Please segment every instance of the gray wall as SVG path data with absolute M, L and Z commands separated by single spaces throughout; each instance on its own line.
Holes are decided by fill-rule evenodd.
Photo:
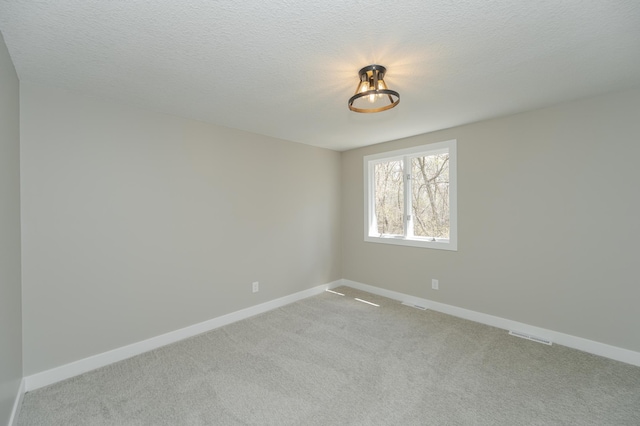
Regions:
M 345 278 L 639 351 L 637 302 L 640 298 L 637 274 L 640 204 L 637 194 L 640 123 L 640 89 L 617 93 L 350 151 L 342 154 L 194 121 L 159 114 L 103 100 L 23 83 L 21 87 L 24 366 L 25 376 L 337 279 Z M 363 242 L 363 155 L 449 139 L 458 139 L 459 219 L 459 251 L 449 252 Z M 261 292 L 252 295 L 249 284 L 260 280 Z M 440 279 L 440 291 L 430 290 L 430 278 Z M 19 275 L 17 289 L 19 323 Z
M 633 350 L 640 351 L 639 277 L 640 205 L 640 90 L 631 90 L 488 121 L 458 127 L 343 153 L 343 274 L 344 278 Z M 450 139 L 458 140 L 458 200 L 459 250 L 454 252 L 363 242 L 363 155 Z M 430 290 L 431 278 L 440 279 L 440 290 Z
M 340 153 L 146 111 L 102 100 L 23 83 L 21 87 L 21 104 L 24 336 L 24 375 L 29 375 L 341 278 L 340 249 Z M 251 294 L 251 281 L 260 281 L 260 292 Z
M 6 424 L 9 419 L 14 401 L 17 395 L 22 375 L 21 275 L 20 196 L 20 153 L 19 82 L 12 62 L 1 34 L 0 35 L 0 424 Z

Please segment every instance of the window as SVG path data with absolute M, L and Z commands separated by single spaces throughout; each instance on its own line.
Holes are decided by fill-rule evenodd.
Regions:
M 452 140 L 407 149 L 364 156 L 365 188 L 365 241 L 449 250 L 457 250 L 456 141 Z

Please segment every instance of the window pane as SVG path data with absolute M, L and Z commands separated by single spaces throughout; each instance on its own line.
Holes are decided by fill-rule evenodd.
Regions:
M 404 191 L 403 176 L 403 165 L 401 160 L 375 164 L 374 168 L 375 188 L 375 213 L 377 220 L 377 229 L 379 234 L 404 235 L 403 228 Z
M 414 236 L 438 238 L 449 238 L 449 161 L 449 153 L 413 158 L 411 162 L 412 170 L 412 203 L 414 230 Z

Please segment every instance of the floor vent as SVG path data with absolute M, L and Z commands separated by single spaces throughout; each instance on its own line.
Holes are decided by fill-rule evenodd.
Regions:
M 422 306 L 417 305 L 406 302 L 402 302 L 402 306 L 403 305 L 411 307 L 422 310 L 427 310 L 427 308 Z
M 540 343 L 542 343 L 548 345 L 552 345 L 552 341 L 542 338 L 530 335 L 525 333 L 514 331 L 509 331 L 510 335 L 533 341 Z

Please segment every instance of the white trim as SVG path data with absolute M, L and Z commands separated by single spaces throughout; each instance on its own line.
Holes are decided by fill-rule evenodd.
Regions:
M 364 203 L 364 241 L 368 242 L 457 251 L 458 230 L 457 225 L 457 140 L 452 140 L 422 145 L 399 150 L 383 152 L 369 155 L 363 157 Z M 450 221 L 449 238 L 433 240 L 413 236 L 413 230 L 408 219 L 411 205 L 410 197 L 411 189 L 411 182 L 404 178 L 404 207 L 403 211 L 404 235 L 379 235 L 376 223 L 375 211 L 374 176 L 374 164 L 391 161 L 402 161 L 405 165 L 404 172 L 407 173 L 407 165 L 410 158 L 416 155 L 431 155 L 441 153 L 449 153 L 449 213 Z
M 457 251 L 457 246 L 450 240 L 443 239 L 432 241 L 417 238 L 411 239 L 392 236 L 372 236 L 366 235 L 363 241 L 369 242 L 387 244 L 409 246 L 413 247 L 441 249 L 442 250 Z
M 14 403 L 10 417 L 9 416 L 8 426 L 16 426 L 19 416 L 25 392 L 26 382 L 24 378 L 20 381 L 20 385 Z
M 369 285 L 346 279 L 342 279 L 342 285 L 350 287 L 406 303 L 425 307 L 432 310 L 506 330 L 515 330 L 551 341 L 558 344 L 633 365 L 640 366 L 640 353 L 630 350 L 550 330 L 503 318 L 417 297 Z
M 13 426 L 19 415 L 23 397 L 25 393 L 143 353 L 250 317 L 254 316 L 321 293 L 327 290 L 343 285 L 420 307 L 424 307 L 436 311 L 506 330 L 515 330 L 550 340 L 558 344 L 630 364 L 640 366 L 640 352 L 633 351 L 550 330 L 478 312 L 369 285 L 346 279 L 343 279 L 315 287 L 203 322 L 119 348 L 25 377 L 21 382 L 8 426 Z
M 26 392 L 31 391 L 84 373 L 161 347 L 245 319 L 321 293 L 328 289 L 334 288 L 340 285 L 340 280 L 318 286 L 238 311 L 167 333 L 148 339 L 76 361 L 51 369 L 28 376 L 24 378 Z

